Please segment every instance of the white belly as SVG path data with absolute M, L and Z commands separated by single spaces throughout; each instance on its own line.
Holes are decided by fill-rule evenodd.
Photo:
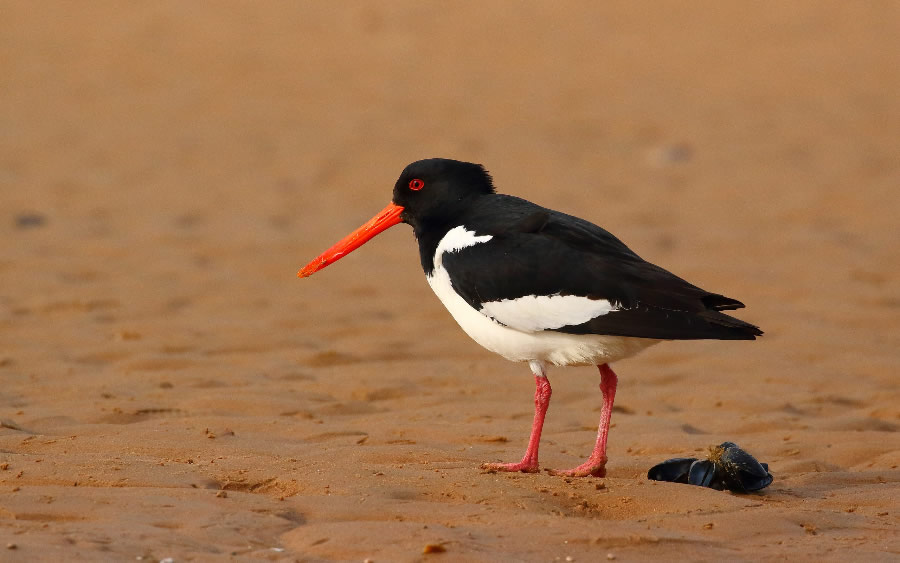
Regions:
M 631 356 L 660 341 L 651 339 L 603 335 L 576 335 L 546 330 L 538 331 L 523 331 L 504 326 L 471 307 L 453 288 L 447 271 L 441 266 L 437 266 L 427 280 L 432 289 L 457 322 L 468 335 L 483 347 L 512 361 L 538 361 L 556 365 L 595 365 L 617 361 Z

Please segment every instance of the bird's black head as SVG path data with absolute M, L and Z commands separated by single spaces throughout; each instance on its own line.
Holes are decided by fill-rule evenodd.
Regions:
M 417 230 L 424 223 L 433 223 L 450 221 L 469 204 L 471 199 L 481 195 L 495 193 L 490 175 L 482 165 L 441 158 L 433 158 L 418 161 L 408 165 L 401 174 L 395 185 L 393 193 L 393 203 L 404 208 L 401 218 Z
M 420 253 L 427 271 L 428 266 L 423 249 L 430 249 L 432 254 L 439 240 L 447 231 L 440 228 L 449 226 L 480 196 L 494 193 L 491 177 L 481 165 L 446 159 L 435 158 L 414 162 L 406 167 L 395 185 L 392 202 L 370 220 L 314 259 L 297 273 L 299 277 L 307 277 L 348 254 L 384 230 L 403 221 L 412 226 L 420 245 Z

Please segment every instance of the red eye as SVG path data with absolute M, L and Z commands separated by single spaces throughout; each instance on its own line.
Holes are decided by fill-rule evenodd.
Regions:
M 416 191 L 423 189 L 425 185 L 424 181 L 420 179 L 414 179 L 409 182 L 409 189 Z

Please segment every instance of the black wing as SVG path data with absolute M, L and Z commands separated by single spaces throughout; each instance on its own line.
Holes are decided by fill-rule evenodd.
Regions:
M 601 334 L 663 339 L 753 339 L 763 333 L 755 326 L 720 312 L 743 307 L 741 302 L 702 289 L 641 258 L 610 233 L 584 220 L 544 208 L 510 196 L 491 196 L 494 204 L 480 205 L 464 225 L 479 235 L 491 234 L 492 240 L 443 255 L 442 260 L 455 290 L 475 309 L 481 311 L 485 303 L 534 296 L 576 296 L 611 302 L 618 309 L 580 323 L 551 328 L 556 331 L 575 334 Z

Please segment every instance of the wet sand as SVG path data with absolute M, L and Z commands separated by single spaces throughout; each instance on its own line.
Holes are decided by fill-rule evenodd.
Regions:
M 890 560 L 900 557 L 900 395 L 896 381 L 900 355 L 900 95 L 900 9 L 896 3 L 642 4 L 453 3 L 453 8 L 416 2 L 366 3 L 53 3 L 5 2 L 0 23 L 0 407 L 0 560 L 222 560 L 476 561 L 717 560 Z M 531 422 L 533 383 L 529 369 L 483 351 L 463 334 L 426 286 L 410 229 L 396 226 L 352 256 L 305 281 L 294 278 L 297 268 L 383 207 L 404 164 L 432 155 L 482 162 L 492 172 L 499 190 L 590 219 L 615 233 L 645 258 L 749 306 L 738 315 L 767 331 L 761 341 L 664 343 L 620 364 L 607 479 L 565 479 L 543 474 L 483 474 L 478 464 L 520 458 Z M 595 368 L 551 370 L 554 391 L 541 451 L 544 467 L 576 466 L 592 447 L 601 402 Z M 697 455 L 725 439 L 736 442 L 770 465 L 776 481 L 761 494 L 741 495 L 645 480 L 648 467 L 668 457 Z

